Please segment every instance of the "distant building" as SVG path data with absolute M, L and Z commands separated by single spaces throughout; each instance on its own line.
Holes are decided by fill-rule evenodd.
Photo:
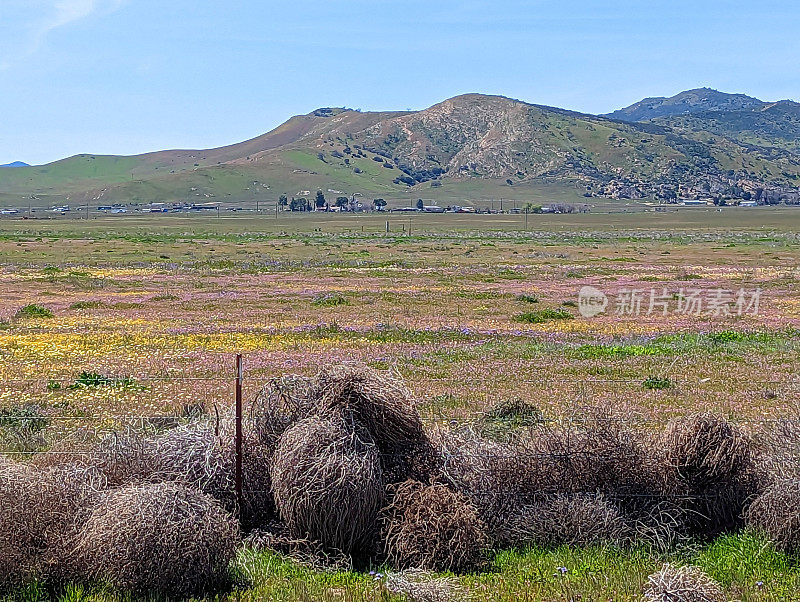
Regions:
M 445 212 L 445 208 L 433 205 L 428 205 L 430 206 L 425 206 L 423 207 L 423 211 L 429 213 L 443 213 Z
M 685 206 L 707 206 L 708 204 L 707 200 L 695 199 L 686 199 L 681 201 L 681 204 Z
M 739 205 L 741 207 L 754 207 L 759 206 L 757 202 L 753 200 L 744 200 L 746 201 L 741 201 Z

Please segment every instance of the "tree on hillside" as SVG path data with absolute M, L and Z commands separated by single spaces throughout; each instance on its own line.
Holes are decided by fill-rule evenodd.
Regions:
M 282 194 L 279 198 L 278 202 L 280 206 L 285 207 L 289 204 L 289 202 L 287 196 L 288 195 Z
M 420 210 L 424 209 L 424 203 L 422 199 L 418 199 L 416 203 L 416 207 L 419 211 Z
M 349 201 L 348 197 L 340 196 L 336 198 L 336 203 L 335 201 L 336 206 L 342 208 L 347 206 L 349 202 Z
M 387 204 L 387 203 L 384 199 L 380 198 L 373 200 L 373 205 L 376 209 L 377 210 L 383 210 L 383 209 Z
M 316 194 L 315 205 L 317 209 L 323 209 L 326 203 L 325 197 L 322 191 L 318 190 Z
M 300 198 L 298 199 L 292 198 L 290 202 L 289 207 L 291 211 L 306 211 L 310 210 L 310 202 L 305 198 Z

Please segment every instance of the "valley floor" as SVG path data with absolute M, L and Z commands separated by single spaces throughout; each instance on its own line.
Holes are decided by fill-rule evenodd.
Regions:
M 670 418 L 702 410 L 722 414 L 760 437 L 770 437 L 777 420 L 797 416 L 800 339 L 800 211 L 783 208 L 745 211 L 530 216 L 525 230 L 522 215 L 364 216 L 196 217 L 168 216 L 51 220 L 1 220 L 0 227 L 0 414 L 34 410 L 43 427 L 26 439 L 13 435 L 14 423 L 0 420 L 0 452 L 26 455 L 58 451 L 80 432 L 105 433 L 180 417 L 195 404 L 224 411 L 232 403 L 233 355 L 244 353 L 246 401 L 270 378 L 288 373 L 313 374 L 326 365 L 353 362 L 397 370 L 421 401 L 422 416 L 431 424 L 470 422 L 498 402 L 521 398 L 552 418 L 579 417 L 582 407 L 600 408 L 650 429 L 664 425 Z M 800 563 L 748 534 L 729 536 L 667 555 L 641 549 L 559 549 L 496 553 L 489 573 L 458 578 L 474 600 L 636 600 L 648 575 L 667 561 L 697 564 L 722 583 L 730 600 L 800 600 Z M 229 599 L 342 600 L 392 600 L 379 579 L 363 574 L 315 572 L 268 553 L 243 552 L 238 569 L 245 585 Z M 110 592 L 76 589 L 61 594 L 63 600 L 106 599 Z M 587 295 L 607 302 L 605 313 L 586 318 Z M 44 600 L 50 595 L 32 588 L 13 599 Z

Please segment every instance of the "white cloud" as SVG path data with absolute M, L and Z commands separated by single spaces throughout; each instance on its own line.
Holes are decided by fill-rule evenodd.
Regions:
M 28 20 L 21 27 L 15 28 L 18 35 L 15 40 L 6 38 L 6 42 L 14 46 L 14 48 L 5 48 L 0 63 L 0 71 L 9 69 L 17 62 L 36 53 L 42 46 L 49 35 L 54 31 L 68 26 L 96 14 L 115 10 L 121 7 L 126 0 L 29 0 L 30 4 L 18 13 L 20 19 Z M 15 12 L 14 7 L 16 3 L 12 0 L 6 8 L 6 17 Z M 5 28 L 0 21 L 0 32 Z M 19 34 L 24 36 L 21 40 Z
M 59 0 L 54 3 L 52 15 L 42 23 L 38 32 L 41 37 L 45 37 L 49 33 L 54 30 L 91 15 L 97 8 L 99 3 L 95 0 Z

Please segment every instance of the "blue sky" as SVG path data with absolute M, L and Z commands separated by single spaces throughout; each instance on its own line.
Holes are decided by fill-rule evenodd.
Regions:
M 771 100 L 800 97 L 799 8 L 795 1 L 598 1 L 304 0 L 0 0 L 0 164 L 15 160 L 42 163 L 81 152 L 127 154 L 167 148 L 208 147 L 236 142 L 266 132 L 292 115 L 323 106 L 350 106 L 365 110 L 423 108 L 459 93 L 483 91 L 588 112 L 607 112 L 651 95 L 668 95 L 701 85 Z

